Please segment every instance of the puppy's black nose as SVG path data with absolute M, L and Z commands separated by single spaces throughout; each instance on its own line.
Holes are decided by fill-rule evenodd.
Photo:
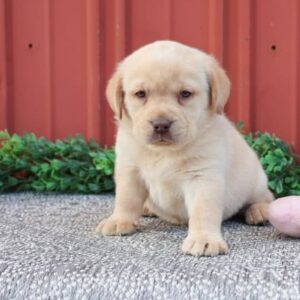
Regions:
M 154 132 L 160 134 L 164 134 L 168 132 L 171 126 L 172 122 L 168 120 L 164 119 L 159 119 L 151 122 L 153 127 Z

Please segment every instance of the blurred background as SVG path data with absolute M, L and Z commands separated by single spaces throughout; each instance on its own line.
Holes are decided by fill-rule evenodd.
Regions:
M 0 0 L 0 130 L 7 128 L 12 133 L 33 132 L 39 136 L 44 136 L 53 140 L 80 133 L 86 138 L 92 137 L 103 146 L 113 144 L 115 128 L 111 112 L 106 102 L 104 93 L 106 84 L 118 61 L 142 45 L 156 40 L 171 39 L 199 48 L 216 56 L 226 70 L 232 82 L 232 93 L 226 109 L 228 115 L 235 122 L 244 121 L 246 130 L 254 131 L 259 130 L 274 133 L 289 143 L 299 152 L 300 148 L 300 1 L 295 0 L 36 0 Z

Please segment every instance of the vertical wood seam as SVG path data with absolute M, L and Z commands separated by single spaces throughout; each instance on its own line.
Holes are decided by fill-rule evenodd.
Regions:
M 295 0 L 295 25 L 296 29 L 295 40 L 295 62 L 296 60 L 295 67 L 295 74 L 294 85 L 295 89 L 294 106 L 295 110 L 294 121 L 294 131 L 293 135 L 295 140 L 295 149 L 297 149 L 299 153 L 300 151 L 300 41 L 298 37 L 299 37 L 300 33 L 300 4 L 298 0 Z
M 125 0 L 115 0 L 115 26 L 114 30 L 115 30 L 114 34 L 115 38 L 115 61 L 117 62 L 124 58 L 126 54 L 126 7 Z
M 46 59 L 47 81 L 48 90 L 47 101 L 47 107 L 48 111 L 47 120 L 47 128 L 49 137 L 52 139 L 54 138 L 54 112 L 53 107 L 55 102 L 53 99 L 54 94 L 53 92 L 54 88 L 53 83 L 53 70 L 52 66 L 53 62 L 52 57 L 53 53 L 52 48 L 53 41 L 52 36 L 51 23 L 52 25 L 51 18 L 52 14 L 51 7 L 51 0 L 47 0 L 45 6 L 45 15 L 46 17 L 44 21 L 45 23 L 45 34 L 46 32 L 45 41 L 46 42 L 45 49 L 46 53 L 45 54 Z
M 7 47 L 6 40 L 6 13 L 5 15 L 6 8 L 4 0 L 0 1 L 1 23 L 0 29 L 1 31 L 0 35 L 1 37 L 0 45 L 1 49 L 0 50 L 0 101 L 0 110 L 1 124 L 2 128 L 0 128 L 0 130 L 7 128 L 8 128 L 8 113 L 7 108 L 8 104 L 7 83 L 7 66 L 6 59 L 7 55 L 6 48 Z
M 238 18 L 238 24 L 243 25 L 238 27 L 238 46 L 239 50 L 238 65 L 238 74 L 241 79 L 242 85 L 238 86 L 238 100 L 237 105 L 238 113 L 238 117 L 245 122 L 246 126 L 249 126 L 251 111 L 250 85 L 250 48 L 250 41 L 249 43 L 250 35 L 250 22 L 251 6 L 249 0 L 239 1 Z M 239 84 L 239 82 L 235 83 Z
M 90 136 L 98 137 L 100 129 L 99 118 L 100 85 L 99 80 L 99 72 L 100 74 L 99 65 L 99 25 L 100 27 L 99 20 L 99 5 L 97 0 L 91 0 L 86 2 L 86 92 L 87 102 L 86 100 L 87 110 L 86 112 L 87 116 L 87 123 L 86 133 L 87 137 L 92 137 Z
M 208 29 L 209 33 L 208 36 L 209 42 L 209 46 L 208 48 L 210 53 L 213 53 L 219 61 L 223 64 L 223 31 L 224 25 L 223 27 L 224 22 L 223 15 L 223 0 L 209 0 L 208 5 L 208 15 L 210 16 L 209 20 Z

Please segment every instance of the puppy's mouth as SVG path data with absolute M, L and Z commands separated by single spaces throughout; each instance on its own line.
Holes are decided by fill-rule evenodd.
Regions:
M 150 141 L 151 144 L 162 146 L 166 146 L 174 144 L 174 140 L 173 140 L 171 135 L 168 131 L 168 133 L 161 134 L 157 133 L 153 133 L 153 134 Z

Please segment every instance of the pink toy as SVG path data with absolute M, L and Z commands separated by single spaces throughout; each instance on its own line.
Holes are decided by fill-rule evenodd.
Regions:
M 291 236 L 300 238 L 300 196 L 291 196 L 280 198 L 272 202 L 269 207 L 269 220 L 272 225 L 280 232 Z

